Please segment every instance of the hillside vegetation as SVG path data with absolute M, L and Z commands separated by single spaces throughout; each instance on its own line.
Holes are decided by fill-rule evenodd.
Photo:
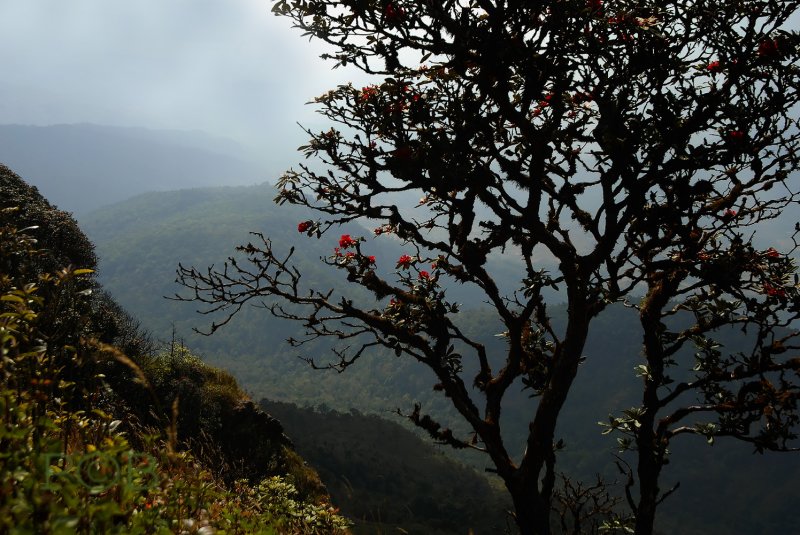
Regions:
M 0 533 L 332 533 L 345 531 L 347 522 L 336 514 L 317 476 L 294 451 L 280 424 L 251 403 L 231 375 L 202 363 L 185 348 L 173 344 L 165 350 L 157 350 L 134 321 L 95 283 L 93 247 L 67 213 L 58 211 L 9 169 L 0 166 L 0 415 Z
M 298 452 L 318 470 L 334 502 L 340 505 L 344 514 L 356 522 L 354 529 L 357 533 L 375 533 L 378 529 L 399 528 L 410 533 L 441 534 L 465 534 L 468 528 L 479 534 L 502 533 L 510 520 L 506 512 L 510 507 L 500 487 L 491 485 L 486 478 L 447 457 L 397 423 L 375 415 L 364 414 L 354 409 L 346 413 L 323 407 L 312 409 L 265 399 L 259 405 L 285 423 L 287 431 L 294 439 Z

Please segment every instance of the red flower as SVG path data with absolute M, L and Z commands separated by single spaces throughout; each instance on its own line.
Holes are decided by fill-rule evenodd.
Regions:
M 312 225 L 312 221 L 304 221 L 300 223 L 299 223 L 297 228 L 299 233 L 303 233 L 307 231 Z
M 786 297 L 786 293 L 785 289 L 780 287 L 776 287 L 770 284 L 765 283 L 763 287 L 765 293 L 769 296 L 773 296 L 782 298 Z
M 397 268 L 407 269 L 411 264 L 413 261 L 412 257 L 406 254 L 405 254 L 401 256 L 400 256 L 397 262 Z
M 339 244 L 340 248 L 347 248 L 356 246 L 357 241 L 352 238 L 349 234 L 345 234 L 340 237 Z
M 376 257 L 373 255 L 368 257 L 368 260 L 370 264 L 376 264 Z
M 723 215 L 724 219 L 732 219 L 736 217 L 737 215 L 737 211 L 735 210 L 730 209 L 726 209 Z
M 739 130 L 733 130 L 728 133 L 728 139 L 735 142 L 739 142 L 744 140 L 745 138 L 745 133 Z
M 377 96 L 379 91 L 378 86 L 373 85 L 363 87 L 359 99 L 362 102 L 366 102 Z
M 430 280 L 430 276 L 429 272 L 425 271 L 426 270 L 421 270 L 419 273 L 419 278 L 421 279 Z
M 771 247 L 765 251 L 764 255 L 769 258 L 780 258 L 781 254 L 775 249 Z
M 771 58 L 780 57 L 780 49 L 778 41 L 775 39 L 765 39 L 760 42 L 758 46 L 757 52 L 758 56 L 762 57 Z
M 721 65 L 719 61 L 713 61 L 708 64 L 706 68 L 709 72 L 713 73 L 717 73 L 722 71 L 722 69 Z
M 384 12 L 386 17 L 386 21 L 393 23 L 402 22 L 405 16 L 405 11 L 401 7 L 397 6 L 390 2 L 387 5 Z

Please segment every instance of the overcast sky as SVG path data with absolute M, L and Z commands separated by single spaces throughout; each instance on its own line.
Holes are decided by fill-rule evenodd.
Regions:
M 0 0 L 0 124 L 26 124 L 41 125 L 87 122 L 110 125 L 199 130 L 231 138 L 261 150 L 294 151 L 305 138 L 295 122 L 307 124 L 316 119 L 312 107 L 303 104 L 338 83 L 355 79 L 356 73 L 332 69 L 318 58 L 323 46 L 301 36 L 288 19 L 271 15 L 271 0 Z

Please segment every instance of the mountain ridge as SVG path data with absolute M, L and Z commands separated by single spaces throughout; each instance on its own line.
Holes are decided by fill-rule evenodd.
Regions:
M 146 192 L 209 186 L 246 185 L 266 182 L 277 177 L 277 171 L 268 169 L 264 164 L 245 159 L 246 151 L 234 142 L 202 133 L 170 130 L 153 130 L 135 127 L 112 127 L 87 123 L 48 126 L 0 125 L 0 160 L 26 178 L 27 183 L 37 187 L 50 202 L 64 210 L 80 214 Z

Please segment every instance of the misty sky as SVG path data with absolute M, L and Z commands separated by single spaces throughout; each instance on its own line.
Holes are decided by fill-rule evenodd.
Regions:
M 0 0 L 0 124 L 23 124 L 44 125 L 85 122 L 110 125 L 197 130 L 231 138 L 261 151 L 293 151 L 306 137 L 295 123 L 312 124 L 317 115 L 305 103 L 338 83 L 356 79 L 357 73 L 334 70 L 317 58 L 323 50 L 321 43 L 310 42 L 291 26 L 291 20 L 271 15 L 271 0 Z

